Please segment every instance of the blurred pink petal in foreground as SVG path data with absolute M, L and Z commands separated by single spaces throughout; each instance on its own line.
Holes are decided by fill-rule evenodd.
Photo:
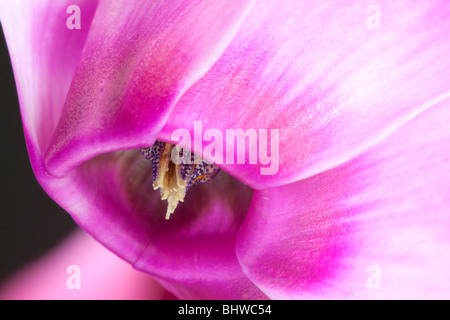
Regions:
M 61 244 L 53 250 L 14 275 L 0 288 L 0 300 L 75 300 L 79 299 L 96 300 L 108 300 L 149 299 L 153 300 L 168 299 L 173 299 L 172 295 L 165 290 L 154 280 L 150 276 L 135 270 L 127 263 L 119 258 L 82 231 L 77 231 L 71 235 Z M 79 282 L 73 277 L 79 274 Z M 79 288 L 75 287 L 78 282 Z

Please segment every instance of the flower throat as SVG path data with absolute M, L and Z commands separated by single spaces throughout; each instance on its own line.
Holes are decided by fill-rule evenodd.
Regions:
M 219 171 L 218 167 L 212 164 L 192 153 L 188 150 L 165 142 L 158 141 L 151 147 L 145 147 L 140 149 L 144 157 L 152 162 L 153 184 L 154 191 L 160 188 L 161 200 L 168 200 L 168 205 L 165 218 L 167 221 L 176 208 L 179 202 L 183 202 L 187 191 L 192 185 L 208 182 L 216 176 Z

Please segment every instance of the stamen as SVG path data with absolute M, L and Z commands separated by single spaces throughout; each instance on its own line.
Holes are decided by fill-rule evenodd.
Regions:
M 141 152 L 145 158 L 152 162 L 153 184 L 154 190 L 160 189 L 161 199 L 169 201 L 166 213 L 165 219 L 168 220 L 175 210 L 179 202 L 183 202 L 187 191 L 192 185 L 206 183 L 215 177 L 219 171 L 219 167 L 209 163 L 186 149 L 166 143 L 157 140 L 152 147 L 141 148 Z

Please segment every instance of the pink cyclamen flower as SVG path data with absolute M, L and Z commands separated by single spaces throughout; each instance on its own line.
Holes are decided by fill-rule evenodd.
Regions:
M 446 1 L 327 1 L 252 1 L 248 0 L 212 1 L 103 1 L 79 0 L 75 1 L 1 1 L 0 14 L 14 68 L 28 149 L 36 177 L 48 194 L 72 215 L 75 221 L 94 238 L 139 270 L 147 272 L 180 298 L 261 299 L 336 298 L 449 298 L 449 282 L 450 157 L 450 71 L 450 3 Z M 164 219 L 167 204 L 152 187 L 152 164 L 140 154 L 139 148 L 152 146 L 155 140 L 176 143 L 171 134 L 182 127 L 194 135 L 194 122 L 225 135 L 227 129 L 279 130 L 279 169 L 273 174 L 260 174 L 265 163 L 217 164 L 222 171 L 208 183 L 192 186 L 169 220 Z M 67 28 L 68 7 L 75 4 L 80 10 L 80 28 Z M 249 153 L 251 147 L 238 145 Z

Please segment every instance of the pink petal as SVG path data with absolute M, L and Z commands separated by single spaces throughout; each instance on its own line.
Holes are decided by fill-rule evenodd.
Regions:
M 237 232 L 248 210 L 253 190 L 223 172 L 206 184 L 194 186 L 189 189 L 184 202 L 180 203 L 169 221 L 164 219 L 167 205 L 166 201 L 161 201 L 159 191 L 153 191 L 151 163 L 136 150 L 105 154 L 90 160 L 71 171 L 67 178 L 55 179 L 50 176 L 43 179 L 42 183 L 50 189 L 54 198 L 72 215 L 76 223 L 109 249 L 138 269 L 150 274 L 179 298 L 218 299 L 262 299 L 267 298 L 244 275 L 236 257 L 235 242 Z
M 253 282 L 271 298 L 323 298 L 444 299 L 450 297 L 450 256 L 448 248 L 450 241 L 448 230 L 450 226 L 450 175 L 450 128 L 448 124 L 450 120 L 450 98 L 419 115 L 388 137 L 360 156 L 336 168 L 286 186 L 255 192 L 249 213 L 238 235 L 237 244 L 238 258 L 245 272 Z
M 166 119 L 172 107 L 187 89 L 211 67 L 228 45 L 253 4 L 254 0 L 208 1 L 187 2 L 182 0 L 170 1 L 105 1 L 100 3 L 76 73 L 55 133 L 46 155 L 46 167 L 51 174 L 61 176 L 67 174 L 71 168 L 99 154 L 114 151 L 151 145 Z
M 193 136 L 193 121 L 202 121 L 203 129 L 216 128 L 224 134 L 226 129 L 279 129 L 279 171 L 272 175 L 262 175 L 260 169 L 265 166 L 258 161 L 258 165 L 234 165 L 225 163 L 222 168 L 246 183 L 257 189 L 290 183 L 336 166 L 354 157 L 378 142 L 409 119 L 438 101 L 449 96 L 450 68 L 448 35 L 450 31 L 450 3 L 446 1 L 377 1 L 381 16 L 381 28 L 373 30 L 367 26 L 373 17 L 373 1 L 330 1 L 310 2 L 291 0 L 279 2 L 271 1 L 258 1 L 236 36 L 219 61 L 185 93 L 175 107 L 159 137 L 168 141 L 174 129 L 187 128 Z
M 63 105 L 84 46 L 97 5 L 97 0 L 70 0 L 58 1 L 45 0 L 41 1 L 0 1 L 0 18 L 12 61 L 21 108 L 23 124 L 30 140 L 30 147 L 36 148 L 39 153 L 44 153 L 48 147 L 58 121 Z M 69 16 L 66 9 L 71 5 L 76 5 L 82 8 L 82 19 L 81 30 L 69 30 L 66 25 L 66 20 Z
M 206 184 L 193 186 L 189 189 L 184 203 L 179 205 L 169 221 L 162 220 L 165 210 L 160 210 L 158 216 L 153 208 L 152 216 L 147 217 L 147 224 L 148 244 L 145 250 L 134 264 L 135 267 L 157 277 L 163 284 L 180 298 L 199 299 L 266 299 L 267 297 L 249 281 L 243 273 L 236 256 L 235 246 L 236 234 L 247 212 L 251 200 L 252 190 L 223 172 Z M 142 201 L 134 211 L 138 213 L 145 214 L 147 208 L 161 205 L 161 201 L 154 198 L 150 200 L 142 197 Z M 136 198 L 136 192 L 129 193 Z M 152 188 L 149 181 L 147 189 Z M 137 204 L 135 199 L 132 203 Z
M 121 299 L 170 299 L 171 295 L 167 292 L 154 280 L 146 274 L 132 269 L 131 266 L 107 250 L 83 232 L 76 232 L 56 248 L 42 258 L 31 264 L 19 272 L 3 286 L 0 292 L 0 300 L 41 300 L 106 299 L 110 300 Z M 80 280 L 74 280 L 78 275 Z

